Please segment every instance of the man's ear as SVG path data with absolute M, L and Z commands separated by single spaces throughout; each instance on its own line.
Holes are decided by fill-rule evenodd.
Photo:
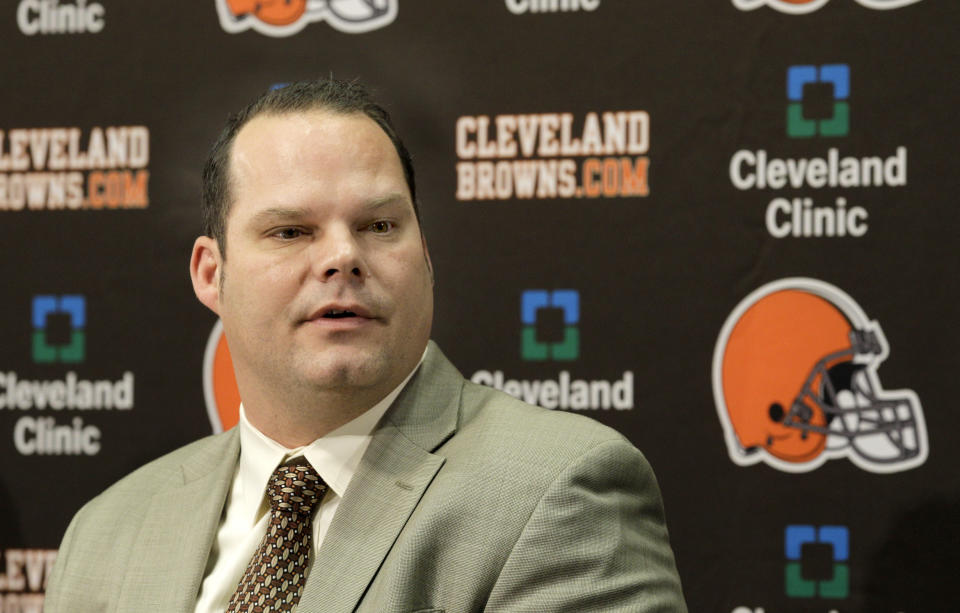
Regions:
M 196 239 L 193 248 L 190 263 L 190 274 L 195 294 L 200 302 L 219 315 L 220 282 L 221 276 L 222 258 L 217 241 L 211 237 L 201 236 Z

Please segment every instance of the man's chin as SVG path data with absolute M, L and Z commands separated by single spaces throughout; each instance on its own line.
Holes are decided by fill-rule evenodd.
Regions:
M 370 389 L 384 384 L 385 379 L 389 378 L 387 361 L 381 355 L 355 350 L 342 350 L 333 355 L 312 362 L 306 369 L 305 380 L 313 382 L 318 389 L 331 391 L 340 390 L 348 391 Z

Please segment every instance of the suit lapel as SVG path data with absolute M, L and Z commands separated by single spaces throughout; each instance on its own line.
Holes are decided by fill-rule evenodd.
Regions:
M 129 611 L 187 612 L 193 609 L 233 475 L 239 451 L 239 437 L 235 429 L 213 439 L 181 464 L 181 480 L 153 495 L 134 549 L 135 553 L 127 570 L 118 610 Z
M 432 342 L 426 359 L 379 425 L 356 473 L 350 483 L 308 576 L 300 606 L 305 611 L 345 612 L 354 610 L 406 522 L 444 461 L 442 457 L 431 452 L 455 433 L 463 378 Z

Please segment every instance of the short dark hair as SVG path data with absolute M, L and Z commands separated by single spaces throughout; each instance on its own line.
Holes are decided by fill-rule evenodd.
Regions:
M 226 220 L 232 203 L 231 199 L 230 154 L 237 135 L 244 125 L 259 115 L 280 115 L 302 111 L 322 110 L 340 114 L 362 113 L 379 125 L 391 140 L 399 157 L 410 193 L 417 221 L 421 222 L 416 197 L 414 171 L 410 155 L 396 131 L 386 110 L 373 99 L 369 91 L 357 81 L 345 81 L 332 78 L 324 78 L 313 81 L 297 82 L 267 91 L 236 114 L 231 115 L 212 148 L 204 165 L 202 176 L 202 217 L 203 233 L 217 241 L 222 257 L 226 258 Z

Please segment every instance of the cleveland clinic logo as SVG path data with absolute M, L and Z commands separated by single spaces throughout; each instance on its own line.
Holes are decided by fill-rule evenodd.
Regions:
M 846 526 L 836 525 L 815 526 L 811 525 L 788 525 L 785 530 L 785 591 L 787 596 L 793 598 L 814 598 L 843 599 L 849 596 L 849 530 Z
M 581 293 L 574 289 L 529 289 L 521 292 L 520 307 L 521 330 L 520 352 L 523 362 L 538 362 L 536 371 L 548 377 L 533 379 L 512 378 L 502 370 L 477 370 L 471 377 L 472 382 L 501 390 L 528 403 L 551 409 L 579 411 L 588 410 L 630 410 L 634 408 L 634 373 L 630 370 L 623 371 L 619 379 L 597 378 L 580 378 L 572 371 L 578 367 L 573 362 L 580 360 L 581 348 L 579 323 L 581 319 Z M 562 363 L 564 367 L 553 375 L 546 374 L 551 370 L 550 362 Z
M 362 33 L 387 26 L 395 20 L 398 10 L 398 0 L 216 0 L 216 7 L 222 28 L 229 33 L 239 33 L 251 29 L 261 34 L 277 37 L 291 36 L 300 32 L 308 23 L 325 22 L 338 31 L 349 33 Z
M 848 135 L 850 113 L 848 101 L 850 94 L 850 69 L 848 64 L 829 64 L 821 66 L 803 65 L 790 66 L 787 71 L 787 135 L 792 138 L 806 138 L 815 136 L 828 137 L 839 137 Z
M 36 379 L 25 377 L 13 370 L 0 369 L 0 409 L 17 409 L 19 414 L 12 431 L 13 448 L 23 456 L 98 455 L 104 443 L 100 427 L 96 424 L 98 411 L 127 411 L 134 408 L 135 374 L 128 370 L 115 379 L 109 377 L 91 378 L 70 368 L 64 372 L 44 367 L 47 377 Z M 32 331 L 31 354 L 34 363 L 46 365 L 75 365 L 86 361 L 87 300 L 85 296 L 77 294 L 41 294 L 33 296 L 31 313 Z
M 738 150 L 731 157 L 728 169 L 731 183 L 737 190 L 764 192 L 769 194 L 763 219 L 768 233 L 775 238 L 857 238 L 865 236 L 873 222 L 872 212 L 860 199 L 877 192 L 873 188 L 898 188 L 908 185 L 908 150 L 906 146 L 897 146 L 875 154 L 851 155 L 842 140 L 851 134 L 853 94 L 853 69 L 849 63 L 833 62 L 825 64 L 799 64 L 785 66 L 784 83 L 783 129 L 787 138 L 823 142 L 825 150 L 811 155 L 787 155 L 764 147 Z M 857 96 L 857 105 L 864 105 L 862 88 Z M 858 132 L 869 129 L 860 119 Z M 826 195 L 823 190 L 845 190 Z
M 600 0 L 505 0 L 505 4 L 508 10 L 515 15 L 519 15 L 529 13 L 557 13 L 559 12 L 594 11 L 600 6 Z
M 830 0 L 732 0 L 733 5 L 741 11 L 751 11 L 766 6 L 783 13 L 794 14 L 805 14 L 818 10 L 827 4 Z M 881 10 L 895 9 L 912 4 L 921 0 L 854 0 L 860 5 L 870 9 Z
M 86 301 L 82 295 L 36 295 L 32 302 L 32 321 L 33 325 L 32 346 L 32 356 L 35 363 L 72 363 L 83 362 L 85 354 Z
M 59 0 L 21 0 L 17 8 L 16 21 L 21 32 L 27 36 L 61 34 L 99 33 L 105 28 L 105 9 L 102 4 L 86 0 L 78 0 L 61 4 Z
M 567 289 L 552 290 L 528 290 L 523 292 L 521 300 L 521 318 L 522 322 L 521 343 L 521 356 L 526 361 L 543 361 L 549 359 L 561 361 L 576 360 L 579 356 L 579 329 L 580 295 L 576 290 Z

